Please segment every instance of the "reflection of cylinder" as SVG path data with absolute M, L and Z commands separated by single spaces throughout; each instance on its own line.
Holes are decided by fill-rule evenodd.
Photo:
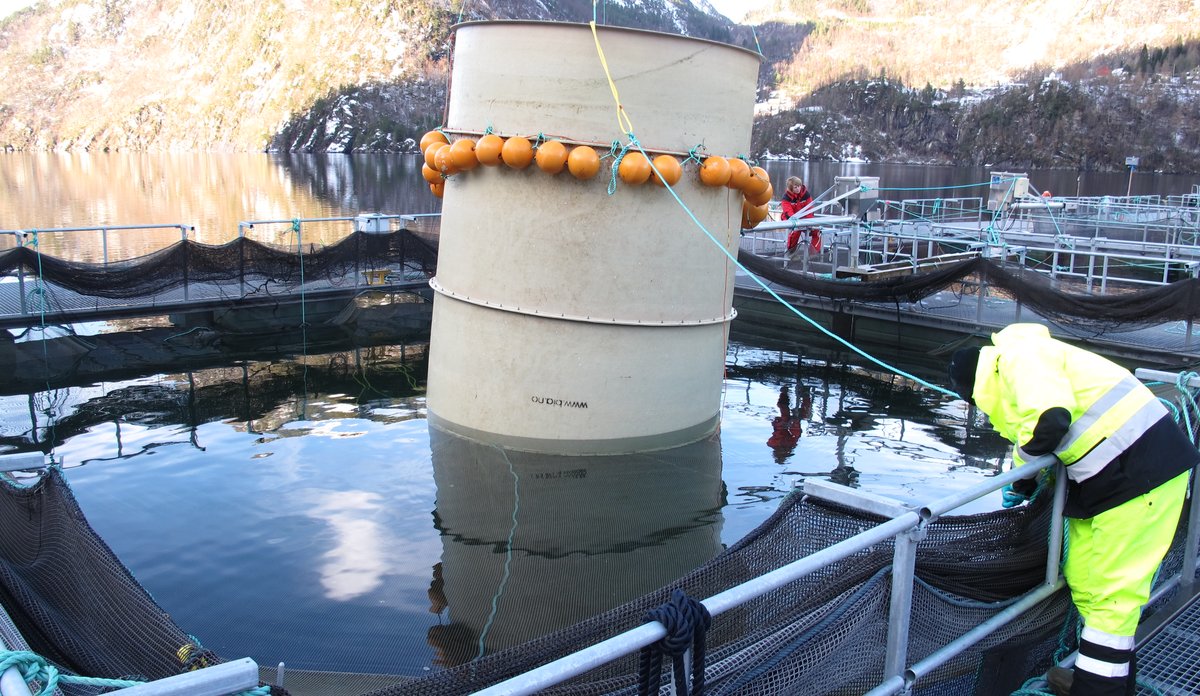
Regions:
M 459 432 L 524 450 L 582 454 L 638 451 L 681 444 L 709 434 L 717 422 L 727 323 L 731 317 L 733 266 L 664 188 L 649 183 L 634 187 L 620 182 L 609 196 L 610 166 L 593 179 L 581 182 L 565 172 L 552 176 L 533 166 L 520 170 L 502 166 L 477 168 L 450 178 L 444 193 L 427 399 L 433 420 Z M 597 144 L 624 141 L 610 88 L 588 26 L 554 23 L 464 23 L 457 31 L 447 128 L 450 132 L 479 132 L 490 126 L 498 134 L 552 137 Z M 670 35 L 602 27 L 598 36 L 633 131 L 647 152 L 686 152 L 703 143 L 708 152 L 731 156 L 748 150 L 758 55 L 727 45 Z M 686 207 L 730 252 L 736 251 L 742 196 L 726 187 L 702 187 L 691 164 L 675 188 Z
M 480 444 L 430 427 L 432 460 L 437 491 L 437 518 L 444 542 L 436 606 L 448 605 L 449 622 L 431 629 L 430 638 L 443 664 L 456 664 L 478 656 L 481 641 L 487 652 L 514 645 L 570 625 L 656 589 L 709 560 L 720 551 L 722 489 L 719 438 L 713 436 L 680 448 L 652 453 L 603 457 L 566 457 L 518 452 Z

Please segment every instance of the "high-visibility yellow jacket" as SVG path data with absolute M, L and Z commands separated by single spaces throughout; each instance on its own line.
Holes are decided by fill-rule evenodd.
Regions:
M 1070 426 L 1051 452 L 1065 464 L 1070 483 L 1067 514 L 1090 516 L 1140 495 L 1193 466 L 1198 458 L 1196 450 L 1170 418 L 1165 405 L 1129 371 L 1103 357 L 1052 338 L 1044 325 L 1014 324 L 992 335 L 993 346 L 981 347 L 972 396 L 977 406 L 988 415 L 994 428 L 1015 445 L 1013 459 L 1018 466 L 1039 452 L 1025 452 L 1044 413 L 1058 407 L 1070 413 Z M 1140 453 L 1135 459 L 1125 455 L 1132 450 Z

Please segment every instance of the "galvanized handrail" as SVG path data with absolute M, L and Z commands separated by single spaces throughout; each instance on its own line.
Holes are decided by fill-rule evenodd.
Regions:
M 913 568 L 915 537 L 904 542 L 903 537 L 918 533 L 939 516 L 1023 478 L 1040 466 L 1057 465 L 1057 460 L 1048 455 L 1034 460 L 1024 467 L 1000 474 L 967 490 L 941 498 L 919 507 L 909 507 L 875 496 L 865 496 L 852 489 L 821 482 L 811 488 L 819 497 L 836 498 L 843 503 L 855 501 L 869 511 L 894 517 L 864 532 L 702 601 L 713 617 L 888 539 L 897 539 L 893 587 L 902 586 L 904 597 L 894 597 L 889 622 L 889 635 L 893 640 L 888 647 L 886 684 L 895 683 L 898 688 L 924 674 L 934 656 L 902 672 L 907 645 L 908 620 L 907 609 L 915 576 Z M 636 651 L 664 637 L 667 631 L 660 623 L 648 623 L 573 654 L 477 692 L 481 696 L 516 696 L 535 693 Z M 1061 538 L 1061 515 L 1065 492 L 1065 475 L 1058 475 L 1055 495 L 1054 516 L 1057 534 L 1052 530 L 1051 539 Z M 1058 561 L 1061 551 L 1052 545 L 1047 564 L 1047 583 L 1030 592 L 1051 592 L 1043 588 L 1058 583 Z M 960 652 L 1004 624 L 993 620 L 990 630 L 970 635 L 969 641 L 958 646 Z M 811 491 L 806 481 L 805 493 Z M 894 693 L 893 689 L 877 693 Z M 937 660 L 951 657 L 938 655 Z
M 1052 455 L 1045 455 L 958 493 L 939 498 L 923 506 L 909 507 L 892 500 L 822 481 L 805 482 L 804 493 L 837 502 L 892 519 L 862 533 L 702 601 L 713 617 L 890 538 L 894 540 L 893 582 L 884 679 L 868 696 L 886 696 L 907 691 L 920 679 L 1066 586 L 1059 570 L 1062 551 L 1061 544 L 1050 543 L 1044 582 L 986 621 L 920 661 L 906 666 L 912 590 L 915 580 L 915 546 L 929 523 L 942 515 L 993 492 L 1042 468 L 1053 468 L 1055 484 L 1049 540 L 1062 540 L 1067 479 L 1064 468 Z M 517 696 L 536 693 L 632 653 L 666 636 L 666 628 L 653 621 L 475 693 L 481 696 Z M 1193 590 L 1197 562 L 1195 549 L 1200 538 L 1200 477 L 1193 478 L 1185 556 L 1180 573 L 1165 581 L 1151 599 L 1157 599 L 1176 586 L 1189 593 Z M 1139 378 L 1174 380 L 1171 374 L 1138 370 Z M 1191 386 L 1200 386 L 1200 378 L 1194 378 Z

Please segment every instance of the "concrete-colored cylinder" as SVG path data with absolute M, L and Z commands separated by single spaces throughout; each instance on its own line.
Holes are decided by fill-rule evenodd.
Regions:
M 564 171 L 552 176 L 533 165 L 523 170 L 481 166 L 451 178 L 445 186 L 428 382 L 429 417 L 438 425 L 479 439 L 525 450 L 575 454 L 630 452 L 677 446 L 712 433 L 717 425 L 728 323 L 732 318 L 733 264 L 719 247 L 736 254 L 742 202 L 740 191 L 702 186 L 692 162 L 674 188 L 682 205 L 663 186 L 618 184 L 609 195 L 612 159 L 605 159 L 599 175 L 583 182 Z M 489 127 L 499 135 L 558 138 L 569 144 L 627 142 L 591 30 L 585 25 L 533 22 L 466 23 L 457 28 L 446 129 L 452 133 L 479 133 Z M 700 145 L 708 153 L 734 157 L 749 150 L 758 55 L 726 44 L 658 33 L 599 27 L 598 38 L 633 133 L 648 154 L 684 153 Z

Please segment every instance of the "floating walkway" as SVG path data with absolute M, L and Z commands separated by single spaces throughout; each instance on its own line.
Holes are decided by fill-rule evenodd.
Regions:
M 787 341 L 798 331 L 821 342 L 823 333 L 814 322 L 850 344 L 902 350 L 914 355 L 945 356 L 960 341 L 982 338 L 1012 322 L 1032 321 L 1046 324 L 1055 336 L 1131 364 L 1180 368 L 1200 361 L 1200 340 L 1194 334 L 1195 301 L 1177 281 L 1193 282 L 1200 274 L 1200 193 L 1166 201 L 1116 198 L 1048 199 L 1033 197 L 998 202 L 975 198 L 904 201 L 847 201 L 847 215 L 820 215 L 798 221 L 764 223 L 743 233 L 741 251 L 754 261 L 756 280 L 742 268 L 737 272 L 734 302 L 741 330 Z M 1059 313 L 1038 312 L 1010 287 L 996 287 L 977 274 L 944 281 L 932 295 L 916 286 L 916 275 L 929 276 L 970 259 L 986 259 L 1030 288 L 1024 298 L 1041 300 Z M 792 230 L 819 230 L 824 244 L 819 253 L 785 254 L 786 237 Z M 1154 294 L 1159 304 L 1140 316 L 1132 309 L 1142 296 Z M 841 280 L 818 289 L 801 279 Z M 903 286 L 884 301 L 888 284 Z M 868 285 L 880 289 L 873 300 Z M 1165 294 L 1178 286 L 1179 295 Z

